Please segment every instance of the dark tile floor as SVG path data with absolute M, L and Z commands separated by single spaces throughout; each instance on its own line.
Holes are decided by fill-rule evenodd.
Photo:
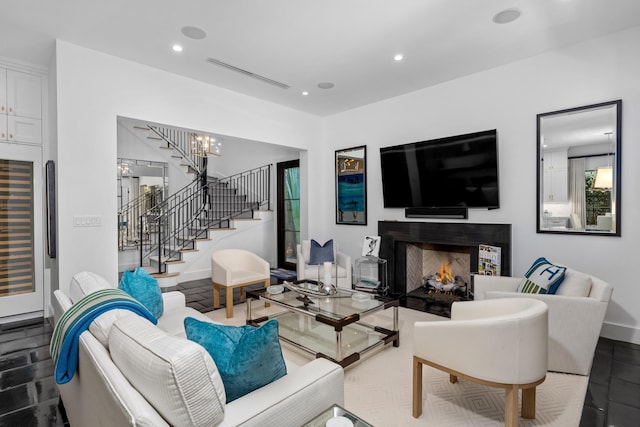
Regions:
M 59 397 L 53 374 L 53 366 L 48 347 L 52 332 L 52 327 L 47 320 L 40 320 L 4 325 L 0 325 L 0 427 L 47 426 L 65 426 L 58 404 Z M 580 427 L 635 427 L 640 425 L 640 345 L 633 344 L 601 338 L 596 349 Z M 207 279 L 181 284 L 172 289 L 185 293 L 188 305 L 203 312 L 212 310 L 213 300 L 211 282 Z M 233 303 L 239 303 L 237 292 Z

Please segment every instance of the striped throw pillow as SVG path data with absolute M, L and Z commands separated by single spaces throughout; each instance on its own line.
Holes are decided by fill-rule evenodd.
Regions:
M 517 291 L 523 293 L 548 294 L 554 294 L 564 279 L 566 270 L 566 267 L 556 265 L 550 262 L 545 257 L 539 257 L 533 264 L 525 274 L 525 276 L 519 285 Z

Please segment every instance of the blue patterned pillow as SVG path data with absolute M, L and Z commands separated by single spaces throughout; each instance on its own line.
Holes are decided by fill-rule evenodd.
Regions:
M 153 277 L 141 267 L 137 267 L 134 272 L 126 270 L 122 276 L 118 288 L 124 291 L 142 304 L 157 318 L 161 317 L 163 313 L 163 303 L 162 294 L 157 280 Z
M 525 274 L 525 276 L 518 287 L 518 292 L 525 293 L 550 294 L 555 294 L 558 288 L 564 279 L 565 275 L 566 267 L 555 265 L 551 263 L 544 257 L 539 257 L 533 264 Z
M 275 319 L 269 320 L 258 328 L 248 325 L 238 327 L 205 322 L 187 316 L 184 321 L 187 338 L 203 346 L 212 357 L 216 364 L 224 385 L 227 399 L 227 403 L 245 395 L 282 377 L 287 373 L 278 336 L 278 324 Z
M 322 264 L 325 262 L 334 262 L 334 257 L 333 240 L 331 239 L 321 245 L 316 241 L 312 239 L 310 243 L 310 258 L 309 265 L 317 265 Z

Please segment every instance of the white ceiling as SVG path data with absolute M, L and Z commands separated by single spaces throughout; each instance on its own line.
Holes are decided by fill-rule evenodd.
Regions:
M 635 26 L 640 25 L 640 0 L 267 0 L 116 0 L 104 1 L 68 0 L 7 0 L 0 3 L 0 56 L 46 66 L 49 62 L 56 38 L 320 116 L 329 115 L 392 97 L 541 53 L 548 50 Z M 283 89 L 206 62 L 208 56 L 288 85 L 290 89 Z M 521 18 L 509 24 L 494 24 L 491 19 L 497 12 L 514 7 L 522 11 Z M 185 25 L 204 29 L 208 36 L 201 40 L 189 39 L 180 32 Z M 334 82 L 334 89 L 318 89 L 319 82 Z M 179 54 L 172 52 L 171 45 L 181 43 L 185 49 Z M 405 59 L 399 63 L 392 60 L 395 53 L 404 53 Z M 302 96 L 301 91 L 310 91 L 309 96 Z

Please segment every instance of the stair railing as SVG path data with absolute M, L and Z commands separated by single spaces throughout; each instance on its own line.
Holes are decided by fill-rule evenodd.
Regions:
M 134 247 L 147 235 L 144 233 L 146 221 L 140 226 L 140 218 L 144 217 L 147 211 L 154 208 L 158 204 L 162 203 L 164 195 L 163 189 L 159 188 L 151 193 L 144 193 L 127 203 L 118 212 L 118 250 L 122 251 L 129 247 Z
M 192 147 L 192 142 L 195 135 L 193 132 L 172 128 L 168 128 L 152 125 L 147 125 L 148 129 L 152 132 L 166 144 L 166 148 L 172 148 L 187 162 L 187 166 L 191 168 L 199 174 L 203 173 L 200 162 L 201 156 L 193 152 Z
M 161 274 L 166 272 L 166 262 L 181 260 L 181 251 L 195 249 L 195 239 L 207 238 L 209 228 L 228 228 L 230 220 L 266 206 L 269 210 L 271 205 L 270 195 L 271 164 L 210 182 L 198 178 L 171 196 L 154 210 L 146 213 L 146 218 L 140 217 L 140 227 L 144 226 L 142 221 L 148 220 L 149 238 L 140 244 L 140 266 L 150 266 L 152 259 L 156 264 L 156 272 Z

